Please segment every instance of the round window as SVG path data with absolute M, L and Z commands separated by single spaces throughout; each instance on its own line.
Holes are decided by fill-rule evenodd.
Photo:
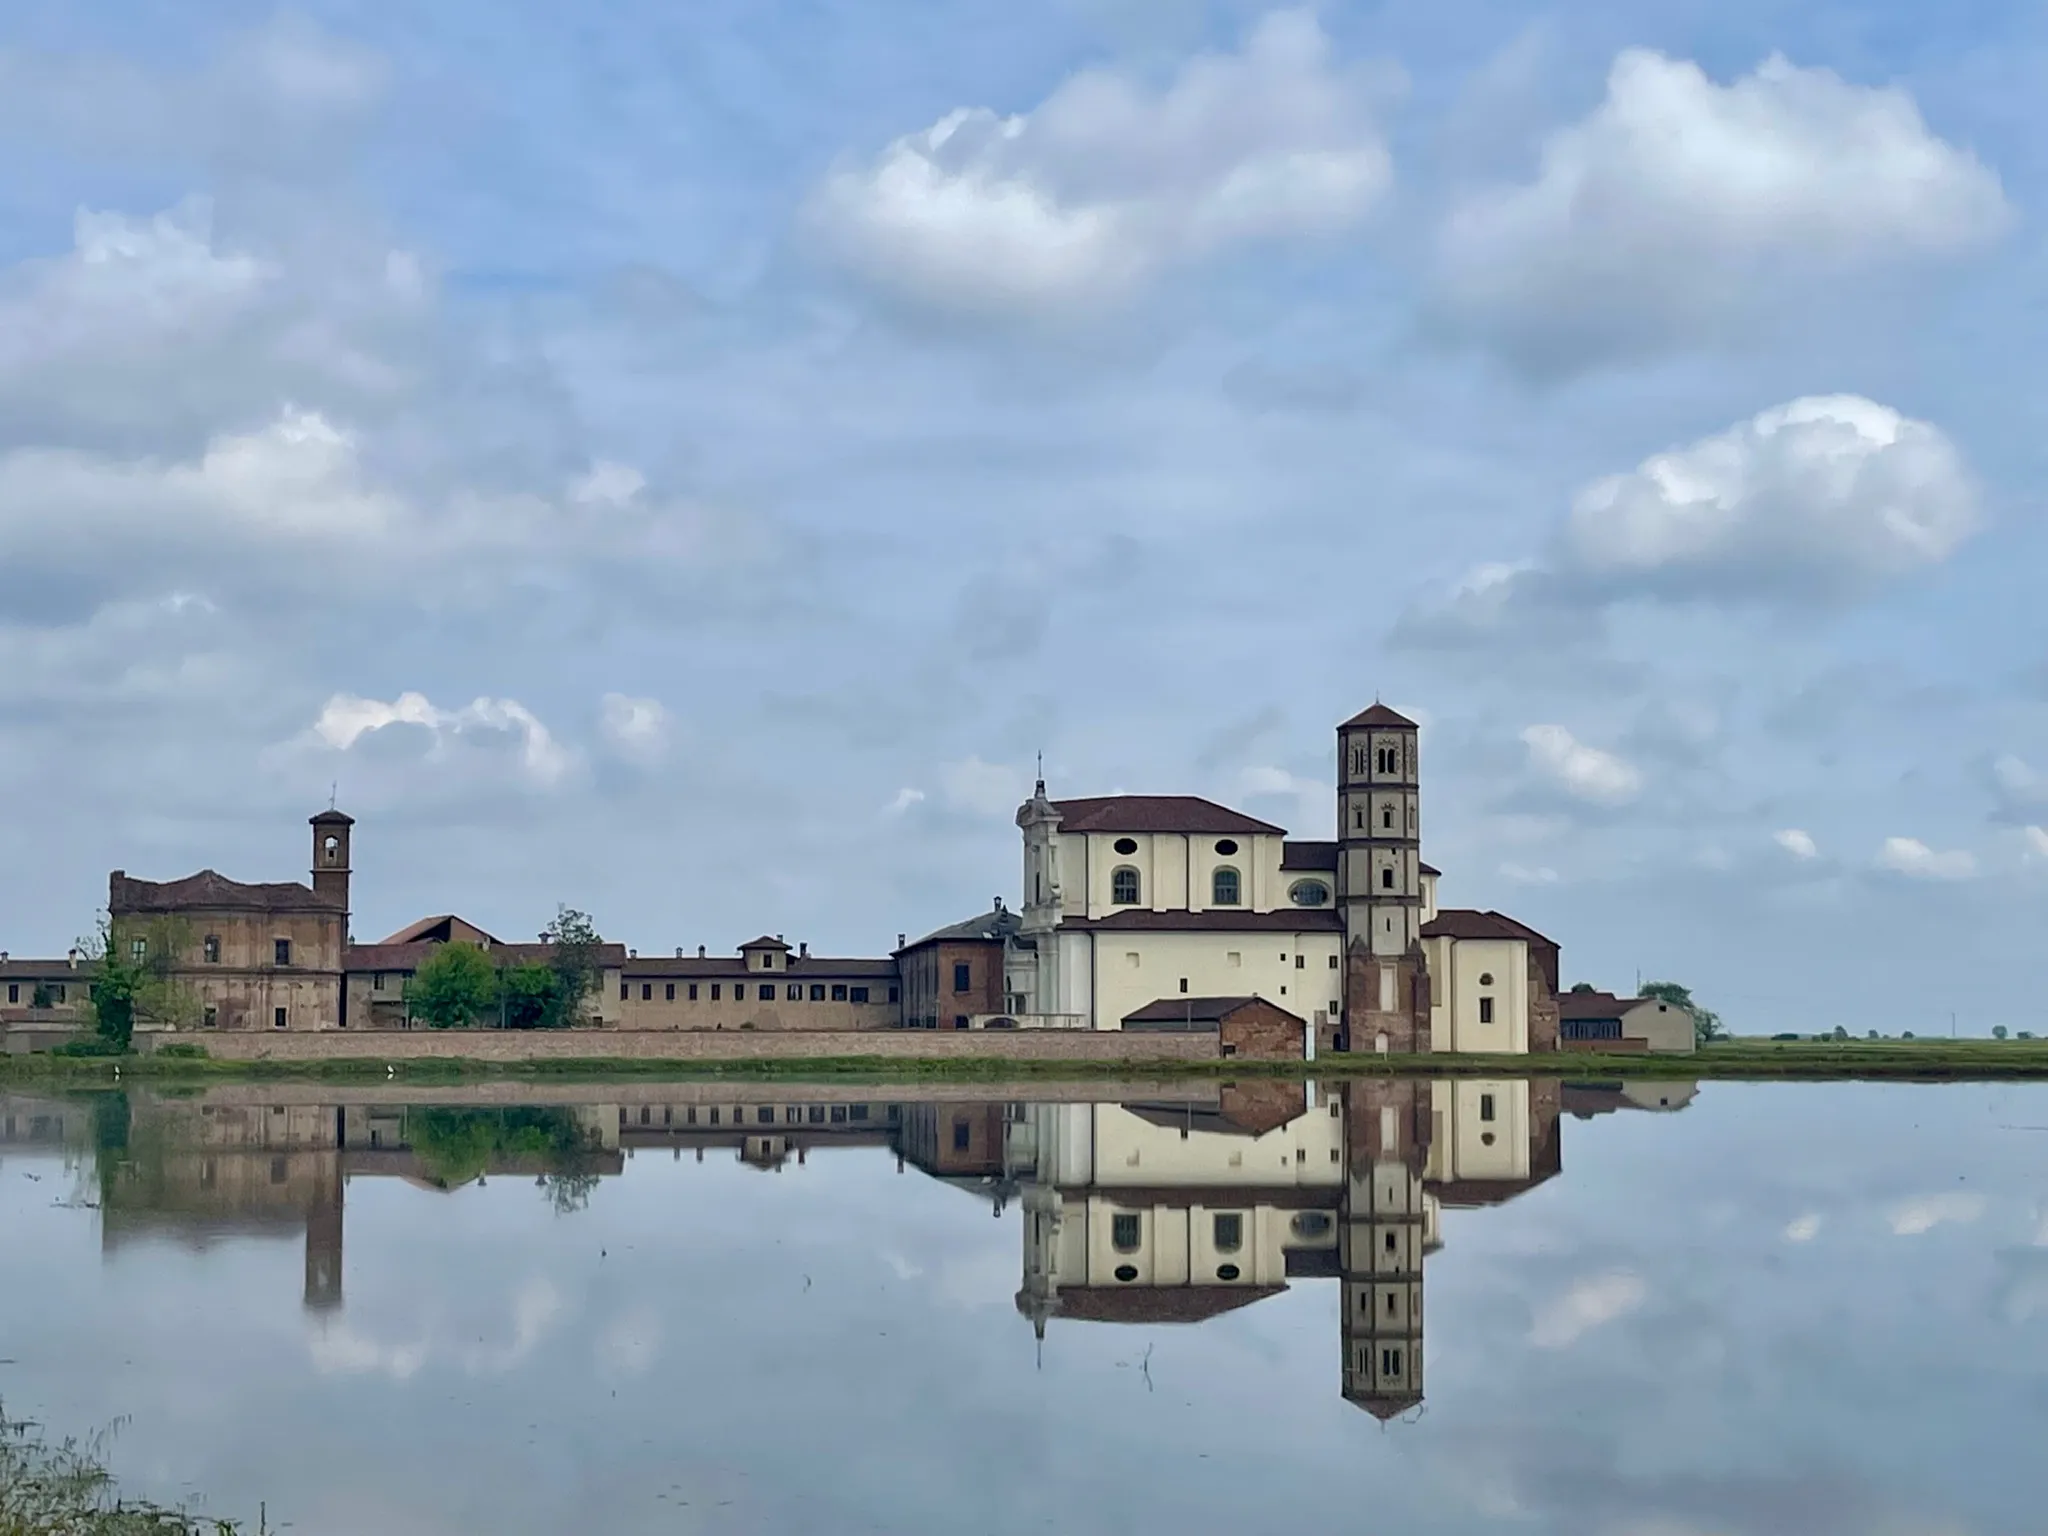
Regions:
M 1495 1144 L 1496 1138 L 1495 1133 L 1490 1131 L 1482 1133 L 1481 1138 L 1482 1145 L 1487 1146 L 1491 1146 Z
M 1138 845 L 1134 839 L 1127 837 L 1117 839 L 1113 846 L 1116 853 L 1120 855 L 1128 856 L 1136 853 Z
M 1128 1283 L 1137 1279 L 1138 1272 L 1135 1266 L 1128 1264 L 1124 1264 L 1117 1267 L 1114 1272 L 1115 1278 L 1120 1282 Z
M 1304 880 L 1295 883 L 1290 889 L 1289 894 L 1292 903 L 1301 907 L 1319 907 L 1327 905 L 1330 899 L 1329 889 L 1323 882 L 1312 880 Z
M 1299 1238 L 1314 1238 L 1327 1235 L 1333 1226 L 1333 1221 L 1326 1213 L 1318 1211 L 1306 1211 L 1294 1216 L 1291 1223 L 1292 1232 Z
M 1215 845 L 1216 853 L 1223 856 L 1230 856 L 1238 853 L 1238 845 L 1233 839 L 1219 839 Z
M 1482 973 L 1479 978 L 1479 984 L 1482 986 L 1492 986 L 1494 983 L 1494 977 L 1492 973 Z
M 1228 1281 L 1236 1281 L 1240 1276 L 1241 1272 L 1238 1265 L 1225 1263 L 1217 1269 L 1217 1276 L 1219 1280 Z

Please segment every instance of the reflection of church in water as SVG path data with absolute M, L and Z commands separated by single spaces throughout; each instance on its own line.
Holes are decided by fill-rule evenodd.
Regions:
M 139 1099 L 93 1109 L 6 1099 L 3 1142 L 99 1144 L 102 1238 L 108 1255 L 147 1239 L 203 1247 L 224 1239 L 304 1236 L 304 1305 L 319 1314 L 342 1306 L 344 1192 L 355 1177 L 393 1177 L 437 1193 L 493 1178 L 594 1180 L 623 1172 L 628 1155 L 727 1156 L 765 1172 L 800 1171 L 812 1154 L 829 1148 L 893 1149 L 899 1163 L 967 1189 L 1022 1218 L 1022 1277 L 1015 1304 L 1037 1333 L 1074 1324 L 1196 1324 L 1275 1295 L 1297 1280 L 1336 1280 L 1341 1298 L 1342 1395 L 1384 1420 L 1423 1402 L 1425 1265 L 1442 1246 L 1441 1211 L 1506 1202 L 1560 1173 L 1560 1108 L 1583 1117 L 1619 1108 L 1680 1109 L 1691 1097 L 1690 1083 L 1563 1087 L 1542 1079 L 1372 1079 L 1321 1085 L 1275 1080 L 1184 1087 L 1124 1103 L 902 1102 L 851 1100 L 841 1091 L 676 1085 L 630 1103 L 495 1109 Z

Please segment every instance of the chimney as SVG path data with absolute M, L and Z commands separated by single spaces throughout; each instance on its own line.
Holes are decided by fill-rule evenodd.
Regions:
M 779 933 L 775 936 L 778 943 L 783 942 L 785 936 Z
M 629 959 L 637 960 L 638 953 L 636 948 L 629 948 L 628 955 Z
M 706 958 L 707 950 L 704 944 L 698 946 L 697 957 L 700 961 Z
M 684 947 L 678 946 L 675 950 L 675 958 L 686 958 Z
M 907 941 L 907 934 L 899 932 L 896 946 L 899 950 L 905 946 Z
M 80 956 L 79 951 L 75 946 L 68 951 L 68 963 L 71 969 L 76 969 L 78 965 Z
M 799 958 L 807 959 L 809 955 L 808 941 L 800 941 L 799 950 Z

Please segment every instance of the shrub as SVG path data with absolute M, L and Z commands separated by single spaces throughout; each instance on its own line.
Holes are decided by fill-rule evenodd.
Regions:
M 103 1058 L 120 1057 L 127 1054 L 126 1048 L 117 1042 L 98 1036 L 90 1036 L 66 1041 L 52 1048 L 49 1054 L 55 1057 L 74 1058 Z
M 1874 1029 L 1870 1029 L 1867 1033 L 1866 1039 L 1874 1041 L 1880 1038 L 1879 1032 Z
M 174 1042 L 160 1046 L 155 1053 L 160 1057 L 174 1059 L 208 1059 L 209 1053 L 203 1045 L 191 1042 Z
M 2018 1032 L 2017 1039 L 2022 1040 L 2032 1040 L 2036 1038 L 2032 1032 L 2023 1030 Z
M 1802 1038 L 1795 1032 L 1788 1032 L 1775 1034 L 1771 1037 L 1773 1041 L 1797 1041 Z
M 1900 1038 L 1904 1040 L 1910 1040 L 1915 1038 L 1913 1031 L 1903 1031 Z

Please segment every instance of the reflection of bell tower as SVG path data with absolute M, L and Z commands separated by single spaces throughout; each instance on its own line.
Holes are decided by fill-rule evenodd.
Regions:
M 1031 1320 L 1036 1338 L 1043 1341 L 1047 1322 L 1059 1310 L 1059 1255 L 1065 1202 L 1057 1189 L 1034 1183 L 1026 1186 L 1022 1194 L 1024 1251 L 1023 1284 L 1015 1299 L 1018 1310 Z
M 313 834 L 312 886 L 316 894 L 347 909 L 349 905 L 350 859 L 350 831 L 354 820 L 346 814 L 331 808 L 310 818 Z
M 1341 1273 L 1343 1395 L 1385 1422 L 1423 1401 L 1423 1269 L 1428 1239 L 1428 1199 L 1422 1182 L 1429 1149 L 1431 1096 L 1429 1082 L 1411 1079 L 1355 1082 L 1346 1086 L 1347 1181 L 1342 1198 L 1339 1258 Z
M 342 1280 L 344 1213 L 344 1187 L 338 1151 L 313 1155 L 318 1166 L 315 1189 L 308 1207 L 305 1252 L 304 1307 L 309 1310 L 324 1312 L 340 1309 L 343 1297 Z
M 1423 905 L 1419 815 L 1419 731 L 1415 722 L 1378 703 L 1339 726 L 1338 835 L 1338 899 L 1343 913 L 1346 960 L 1344 1035 L 1346 1048 L 1355 1051 L 1425 1052 L 1429 1050 L 1429 979 L 1421 939 Z

